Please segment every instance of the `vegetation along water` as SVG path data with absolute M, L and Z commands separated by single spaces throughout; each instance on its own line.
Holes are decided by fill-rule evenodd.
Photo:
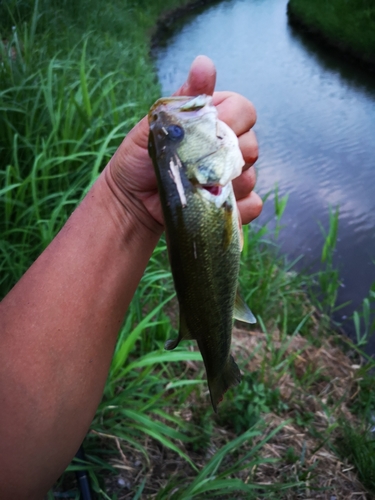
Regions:
M 375 71 L 375 6 L 373 0 L 332 0 L 328 1 L 322 0 L 317 0 L 313 2 L 306 0 L 290 0 L 288 7 L 288 11 L 292 21 L 299 23 L 306 29 L 320 37 L 333 46 L 365 63 Z
M 208 405 L 201 357 L 193 345 L 165 353 L 163 343 L 175 332 L 176 301 L 163 240 L 156 249 L 121 328 L 103 398 L 84 444 L 87 462 L 74 461 L 49 494 L 50 499 L 65 495 L 80 498 L 73 474 L 77 468 L 86 468 L 98 499 L 147 498 L 294 498 L 301 496 L 349 498 L 354 490 L 360 499 L 375 491 L 374 440 L 369 426 L 375 407 L 373 361 L 361 352 L 371 328 L 369 320 L 370 296 L 357 320 L 358 347 L 333 331 L 328 317 L 334 307 L 339 279 L 331 261 L 337 232 L 337 215 L 332 211 L 330 227 L 322 253 L 326 267 L 315 277 L 296 274 L 291 265 L 278 256 L 268 228 L 254 224 L 246 228 L 240 273 L 241 288 L 258 321 L 257 329 L 234 328 L 233 351 L 244 376 L 235 392 L 230 391 L 217 416 Z M 87 190 L 126 133 L 145 114 L 160 92 L 149 54 L 149 38 L 159 15 L 182 4 L 176 0 L 155 1 L 111 0 L 103 11 L 102 4 L 91 0 L 37 1 L 9 1 L 0 3 L 1 56 L 0 69 L 0 284 L 2 297 L 51 240 Z M 287 199 L 275 193 L 274 204 L 278 232 Z M 318 282 L 323 288 L 318 300 L 313 293 Z

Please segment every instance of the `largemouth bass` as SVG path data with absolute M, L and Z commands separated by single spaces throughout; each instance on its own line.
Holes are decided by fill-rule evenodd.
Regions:
M 237 287 L 242 241 L 242 229 L 231 181 L 241 173 L 244 162 L 235 133 L 223 122 L 218 119 L 217 112 L 210 96 L 203 95 L 196 97 L 176 97 L 159 99 L 151 108 L 148 115 L 150 128 L 149 143 L 149 153 L 153 161 L 165 223 L 169 257 L 180 310 L 178 338 L 166 341 L 165 348 L 169 350 L 175 348 L 181 340 L 196 339 L 205 364 L 212 405 L 215 411 L 228 388 L 239 383 L 241 379 L 240 371 L 230 353 L 233 317 L 253 324 L 256 320 L 238 294 Z

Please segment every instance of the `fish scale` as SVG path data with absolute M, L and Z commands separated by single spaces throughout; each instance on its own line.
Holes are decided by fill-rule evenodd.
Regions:
M 230 386 L 238 384 L 241 379 L 240 371 L 230 354 L 231 337 L 234 315 L 248 322 L 254 322 L 255 318 L 242 301 L 236 299 L 241 247 L 241 237 L 236 204 L 231 179 L 240 174 L 244 162 L 234 133 L 224 124 L 218 120 L 216 110 L 210 96 L 163 98 L 151 107 L 149 114 L 150 131 L 149 142 L 149 152 L 154 164 L 165 223 L 169 257 L 180 310 L 180 324 L 178 338 L 166 342 L 166 349 L 174 349 L 182 339 L 196 339 L 205 364 L 212 405 L 215 411 L 224 394 Z M 235 302 L 239 307 L 235 313 Z

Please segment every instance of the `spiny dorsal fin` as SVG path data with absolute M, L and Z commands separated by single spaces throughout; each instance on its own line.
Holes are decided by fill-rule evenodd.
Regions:
M 237 289 L 237 291 L 235 301 L 233 317 L 238 320 L 241 321 L 252 324 L 257 322 L 255 317 L 247 305 Z

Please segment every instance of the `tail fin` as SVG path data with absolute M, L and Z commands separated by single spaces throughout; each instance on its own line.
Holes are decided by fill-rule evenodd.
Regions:
M 211 402 L 215 413 L 217 413 L 217 405 L 221 402 L 226 391 L 232 386 L 238 385 L 241 380 L 241 374 L 239 369 L 232 356 L 230 356 L 222 371 L 214 378 L 208 376 L 208 383 L 210 392 Z

